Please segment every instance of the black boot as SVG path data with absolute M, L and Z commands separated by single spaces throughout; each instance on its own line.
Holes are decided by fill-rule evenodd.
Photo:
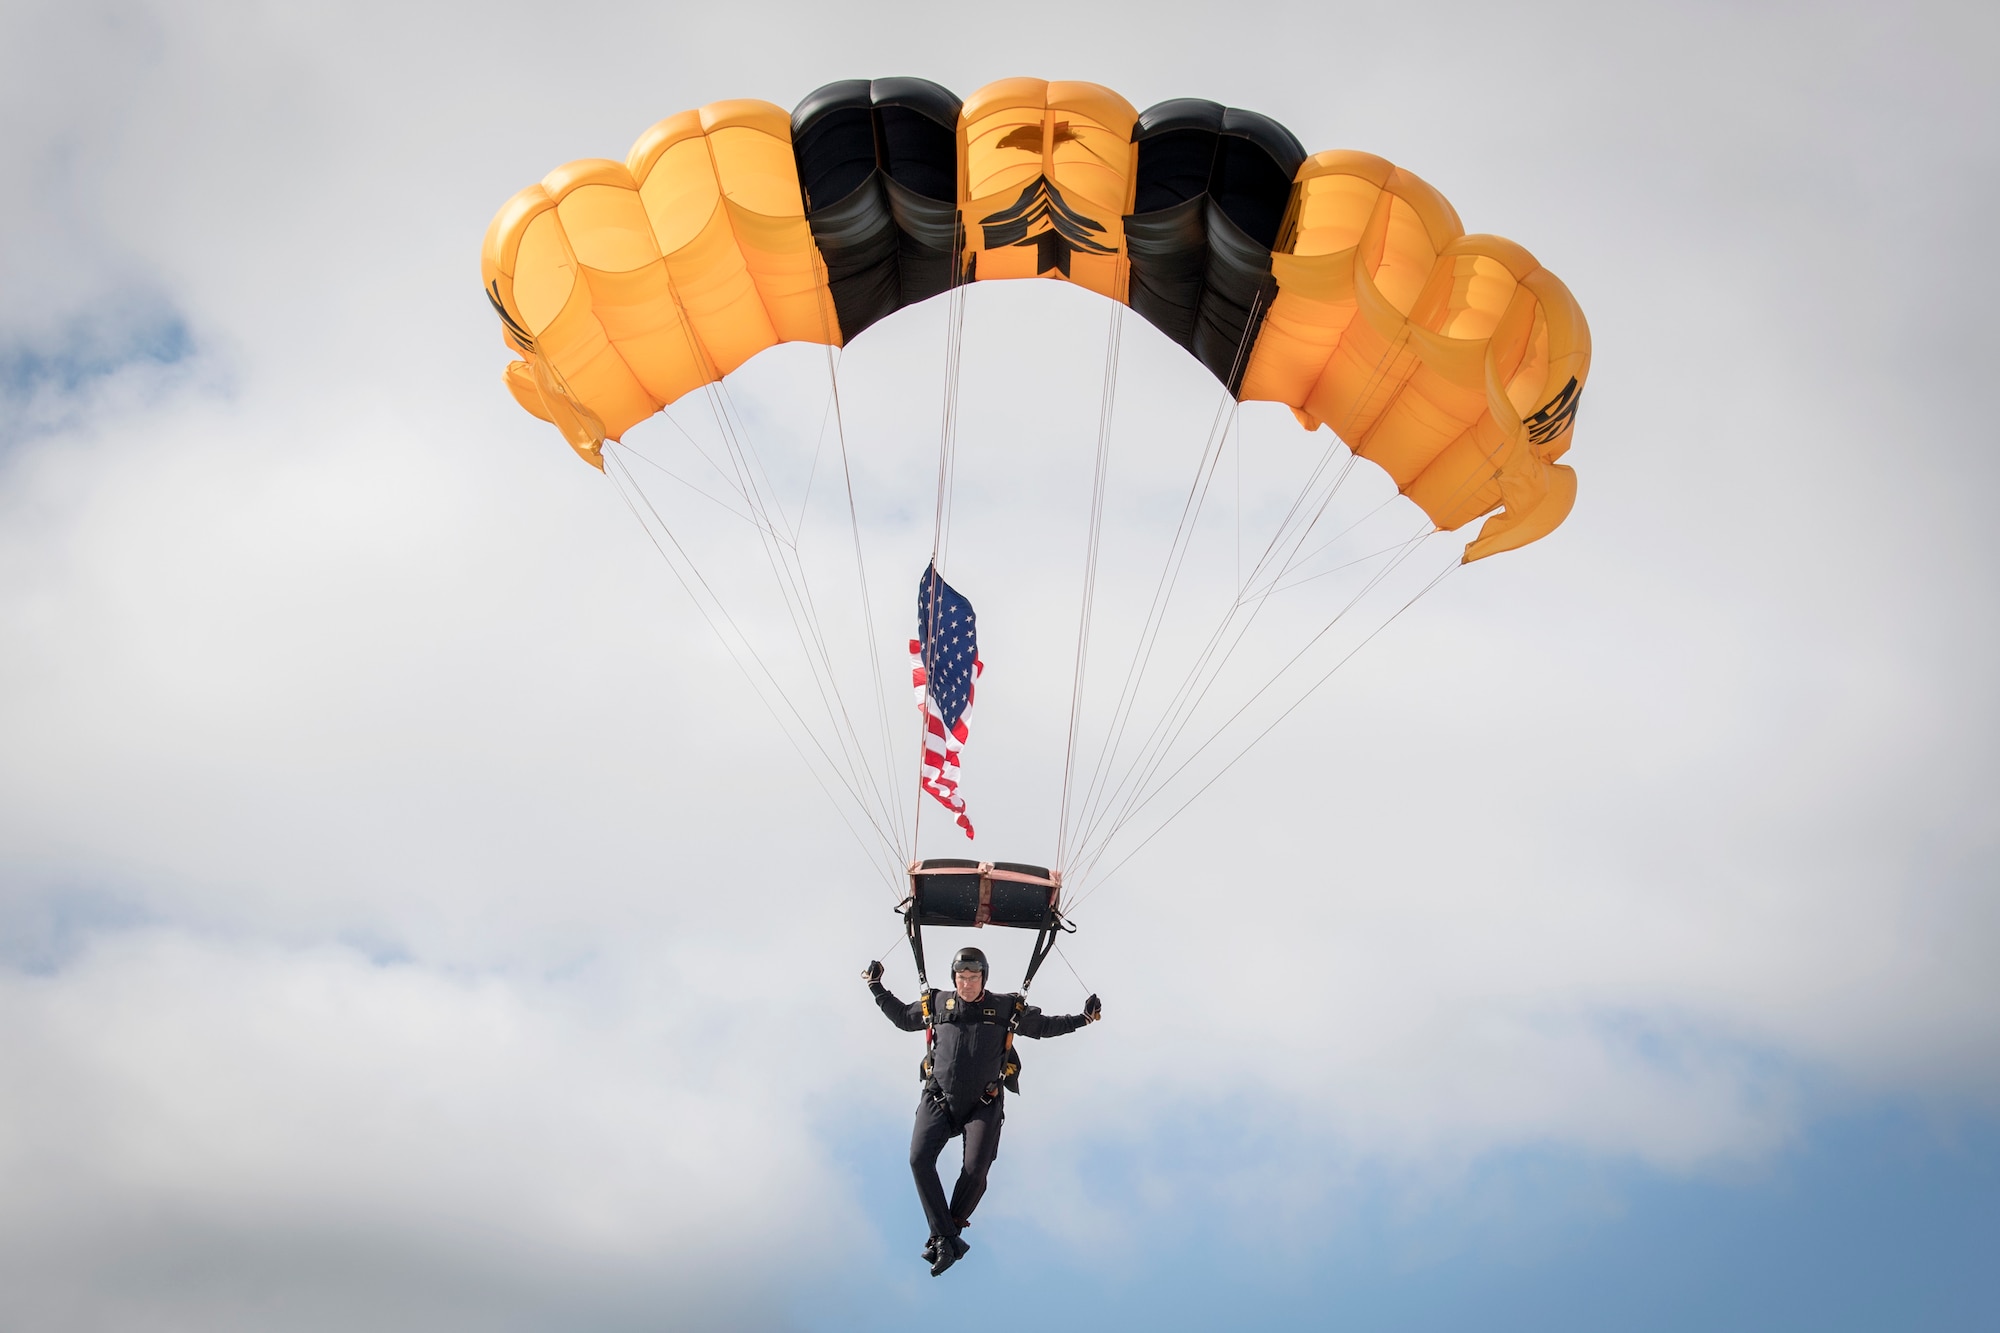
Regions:
M 960 1237 L 954 1236 L 938 1237 L 937 1255 L 930 1270 L 934 1277 L 942 1274 L 969 1251 L 969 1244 Z
M 931 1264 L 936 1261 L 939 1249 L 939 1238 L 934 1235 L 927 1239 L 922 1252 L 922 1258 L 926 1264 Z

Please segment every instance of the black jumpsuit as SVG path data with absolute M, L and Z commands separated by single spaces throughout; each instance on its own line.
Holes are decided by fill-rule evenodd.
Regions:
M 1019 996 L 986 992 L 977 1001 L 961 1001 L 954 991 L 931 991 L 936 1037 L 912 1135 L 910 1165 L 932 1236 L 956 1236 L 985 1192 L 987 1174 L 996 1155 L 1004 1112 L 1003 1068 L 1008 1056 L 1006 1037 Z M 1084 1015 L 1050 1017 L 1033 1006 L 1023 1006 L 1015 1033 L 1021 1037 L 1038 1038 L 1064 1035 L 1085 1026 Z M 875 981 L 869 988 L 886 1017 L 904 1031 L 922 1031 L 926 1025 L 921 1003 L 906 1004 Z M 947 1141 L 964 1134 L 962 1169 L 948 1203 L 935 1165 Z

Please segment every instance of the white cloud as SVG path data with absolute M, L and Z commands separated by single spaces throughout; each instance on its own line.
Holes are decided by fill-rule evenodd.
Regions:
M 294 949 L 149 929 L 98 942 L 56 977 L 8 977 L 0 988 L 9 1080 L 4 1105 L 8 1282 L 16 1315 L 116 1317 L 122 1327 L 175 1327 L 182 1301 L 209 1305 L 217 1326 L 345 1327 L 362 1318 L 398 1326 L 528 1324 L 527 1307 L 599 1270 L 610 1288 L 584 1303 L 609 1319 L 622 1301 L 642 1296 L 658 1309 L 703 1311 L 720 1281 L 741 1307 L 745 1257 L 812 1232 L 819 1263 L 842 1259 L 851 1210 L 813 1135 L 796 1132 L 813 1083 L 776 1090 L 758 1075 L 746 1020 L 772 1017 L 755 1001 L 684 1003 L 700 983 L 663 987 L 683 1003 L 660 1005 L 644 985 L 610 1005 L 574 983 L 522 974 L 452 974 L 401 963 L 379 966 L 336 946 Z M 51 1291 L 50 1266 L 76 1287 Z

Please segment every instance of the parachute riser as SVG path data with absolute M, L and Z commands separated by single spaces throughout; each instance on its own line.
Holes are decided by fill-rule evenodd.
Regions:
M 926 1024 L 926 1046 L 935 1042 L 935 1017 L 930 1001 L 930 989 L 928 981 L 915 893 L 906 902 L 904 914 L 906 933 L 919 980 L 919 998 Z

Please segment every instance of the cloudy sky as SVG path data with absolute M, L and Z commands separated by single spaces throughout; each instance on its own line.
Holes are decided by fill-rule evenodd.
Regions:
M 10 0 L 0 12 L 0 1323 L 54 1330 L 871 1328 L 1002 1317 L 1051 1328 L 1970 1329 L 1993 1326 L 2000 1231 L 2000 647 L 1991 267 L 1979 246 L 2000 193 L 1999 21 L 1978 6 L 1149 6 L 966 14 L 935 6 L 131 5 Z M 791 104 L 831 79 L 910 73 L 963 93 L 1011 74 L 1102 81 L 1138 105 L 1197 95 L 1275 115 L 1310 148 L 1362 147 L 1418 171 L 1477 229 L 1517 238 L 1573 287 L 1597 351 L 1577 441 L 1578 510 L 1547 542 L 1453 573 L 1090 895 L 1036 995 L 1055 1011 L 1104 995 L 1104 1024 L 1034 1049 L 968 1261 L 933 1282 L 904 1159 L 918 1048 L 877 1016 L 855 974 L 878 955 L 907 995 L 891 889 L 658 557 L 618 491 L 508 398 L 477 247 L 498 204 L 567 159 L 622 155 L 655 119 L 723 97 Z M 965 769 L 982 856 L 1052 857 L 1108 306 L 1053 284 L 993 284 L 968 298 L 950 575 L 979 605 L 986 674 Z M 915 734 L 897 664 L 908 594 L 929 552 L 946 315 L 937 302 L 902 314 L 841 355 L 840 391 L 894 736 Z M 1217 395 L 1188 357 L 1135 319 L 1122 332 L 1091 725 L 1102 725 Z M 844 503 L 830 480 L 824 355 L 787 347 L 744 369 L 727 396 L 822 583 L 852 696 L 871 701 Z M 788 633 L 737 520 L 691 488 L 721 442 L 704 399 L 631 432 L 628 466 L 776 655 Z M 1191 626 L 1330 441 L 1252 407 L 1236 421 L 1189 582 Z M 1308 636 L 1357 584 L 1352 568 L 1285 595 L 1223 694 Z M 1399 502 L 1358 471 L 1340 503 L 1394 524 Z M 1392 580 L 1345 623 L 1350 648 L 1406 599 Z M 1405 567 L 1420 583 L 1452 558 L 1438 537 Z M 984 939 L 1007 979 L 1023 941 Z M 933 814 L 922 850 L 955 851 Z

